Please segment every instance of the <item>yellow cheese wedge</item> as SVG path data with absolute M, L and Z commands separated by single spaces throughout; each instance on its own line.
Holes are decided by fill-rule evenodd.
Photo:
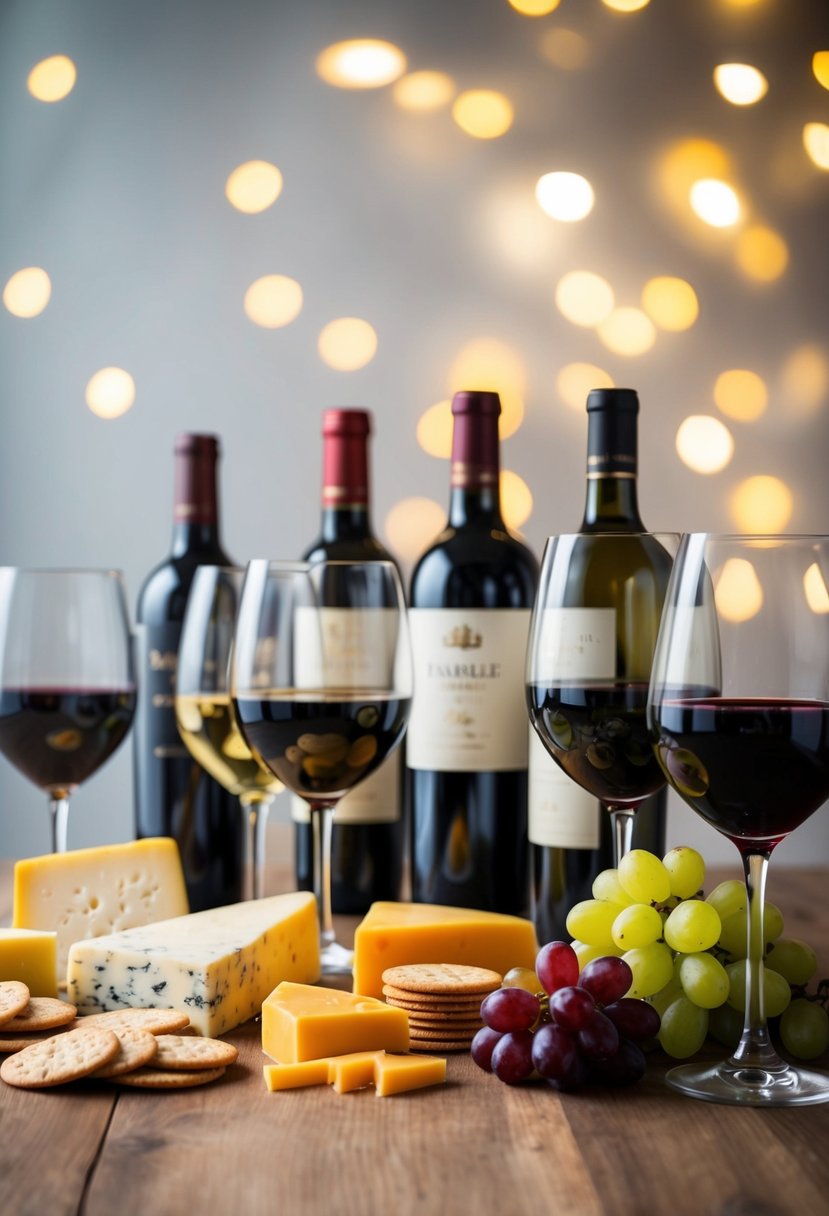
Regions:
M 189 910 L 177 842 L 166 836 L 24 859 L 14 865 L 13 926 L 58 932 L 58 975 L 65 976 L 69 948 L 72 943 L 188 914 Z
M 489 968 L 501 974 L 516 966 L 533 968 L 538 948 L 534 927 L 530 921 L 519 917 L 447 906 L 411 903 L 376 902 L 372 905 L 355 933 L 353 992 L 376 997 L 382 996 L 382 972 L 390 967 L 418 963 L 459 963 Z
M 329 1079 L 329 1059 L 320 1059 L 291 1064 L 271 1064 L 263 1066 L 263 1073 L 266 1086 L 269 1092 L 277 1092 L 286 1090 L 327 1084 Z
M 279 984 L 266 999 L 262 1008 L 262 1048 L 267 1055 L 281 1063 L 294 1063 L 362 1051 L 407 1051 L 409 1043 L 408 1016 L 404 1010 L 390 1007 L 381 1001 L 335 990 L 286 981 Z
M 385 1056 L 386 1052 L 370 1052 L 359 1052 L 333 1058 L 328 1061 L 329 1066 L 328 1081 L 338 1093 L 345 1093 L 374 1084 L 376 1065 L 379 1059 Z
M 419 1056 L 395 1055 L 383 1054 L 375 1059 L 374 1082 L 377 1096 L 384 1097 L 445 1082 L 446 1076 L 446 1058 Z
M 23 982 L 28 988 L 32 996 L 57 997 L 57 933 L 21 928 L 0 928 L 0 980 L 15 980 Z

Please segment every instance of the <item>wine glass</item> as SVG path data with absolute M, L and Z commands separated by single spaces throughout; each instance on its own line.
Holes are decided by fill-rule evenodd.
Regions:
M 615 865 L 630 849 L 634 815 L 639 805 L 666 783 L 654 757 L 644 717 L 653 652 L 672 561 L 680 537 L 673 533 L 605 533 L 560 534 L 547 540 L 531 623 L 527 655 L 527 704 L 533 726 L 552 757 L 570 777 L 601 802 L 613 820 Z
M 394 565 L 386 561 L 294 563 L 255 560 L 247 566 L 231 661 L 231 691 L 238 723 L 253 753 L 292 791 L 307 800 L 313 826 L 314 886 L 320 913 L 323 974 L 348 974 L 352 955 L 336 943 L 331 912 L 331 833 L 334 808 L 341 797 L 377 768 L 403 736 L 408 719 L 412 689 L 411 651 L 402 588 Z
M 244 575 L 242 568 L 203 565 L 197 569 L 188 597 L 180 639 L 175 688 L 175 713 L 180 736 L 194 759 L 225 789 L 238 796 L 246 822 L 246 898 L 261 898 L 264 894 L 266 828 L 268 813 L 275 796 L 285 788 L 265 766 L 253 755 L 239 731 L 231 703 L 228 675 L 230 655 Z
M 763 990 L 764 896 L 768 862 L 774 847 L 829 799 L 829 537 L 764 536 L 758 537 L 693 534 L 683 538 L 676 561 L 655 657 L 647 713 L 655 750 L 668 781 L 695 812 L 734 843 L 743 858 L 748 903 L 748 937 L 745 1020 L 741 1040 L 732 1057 L 718 1065 L 687 1064 L 667 1073 L 668 1084 L 684 1093 L 707 1100 L 763 1106 L 802 1104 L 829 1101 L 829 1076 L 788 1066 L 773 1050 L 766 1025 Z
M 5 567 L 0 568 L 0 750 L 26 777 L 49 794 L 53 852 L 66 852 L 69 795 L 102 765 L 119 746 L 132 723 L 136 701 L 134 661 L 125 591 L 121 572 L 106 570 L 58 570 Z

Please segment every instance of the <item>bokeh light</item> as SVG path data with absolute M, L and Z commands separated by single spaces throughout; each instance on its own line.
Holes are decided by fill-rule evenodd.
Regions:
M 694 472 L 707 475 L 717 473 L 727 466 L 733 456 L 734 448 L 734 440 L 727 427 L 716 418 L 705 415 L 691 415 L 684 420 L 678 429 L 675 442 L 677 453 L 684 464 Z
M 697 296 L 691 284 L 680 278 L 669 276 L 659 276 L 651 279 L 645 284 L 642 294 L 642 306 L 653 322 L 662 329 L 675 332 L 681 332 L 691 327 L 699 315 L 699 306 Z
M 768 405 L 768 389 L 762 377 L 749 369 L 730 369 L 721 373 L 716 379 L 713 390 L 714 401 L 719 409 L 730 418 L 744 422 L 753 422 L 763 415 Z
M 650 318 L 640 309 L 632 307 L 622 307 L 614 310 L 598 327 L 597 331 L 601 340 L 607 348 L 617 354 L 631 357 L 644 354 L 653 347 L 656 339 L 656 330 Z
M 804 343 L 793 350 L 787 357 L 781 369 L 780 388 L 784 408 L 788 414 L 805 417 L 814 413 L 825 401 L 829 387 L 829 360 L 823 350 L 814 343 Z
M 576 222 L 586 217 L 593 208 L 595 198 L 593 188 L 587 179 L 576 173 L 564 171 L 555 171 L 543 175 L 536 184 L 536 198 L 543 211 L 552 218 L 564 222 Z
M 451 455 L 453 428 L 453 419 L 450 399 L 445 399 L 428 408 L 418 421 L 416 435 L 419 446 L 428 454 L 436 457 L 448 459 Z
M 606 7 L 612 10 L 623 13 L 629 13 L 638 11 L 644 8 L 649 4 L 650 0 L 602 0 Z
M 422 70 L 404 75 L 394 83 L 392 93 L 395 103 L 403 109 L 415 112 L 431 112 L 441 109 L 451 101 L 456 91 L 456 85 L 452 78 L 444 72 L 429 70 Z
M 687 215 L 690 192 L 695 182 L 705 179 L 723 179 L 732 176 L 732 165 L 729 155 L 722 146 L 710 140 L 699 138 L 690 138 L 680 140 L 668 146 L 659 159 L 657 170 L 659 192 L 665 200 L 678 214 Z
M 463 92 L 456 99 L 452 108 L 452 115 L 457 125 L 467 134 L 475 138 L 486 140 L 499 137 L 506 133 L 512 125 L 514 113 L 512 104 L 506 96 L 499 92 L 487 89 L 476 89 Z
M 815 165 L 822 170 L 829 170 L 829 125 L 818 122 L 806 123 L 803 129 L 803 144 L 808 155 Z
M 281 193 L 283 180 L 280 170 L 272 163 L 260 160 L 252 160 L 239 165 L 229 174 L 225 186 L 225 193 L 228 200 L 237 210 L 247 214 L 253 214 L 261 212 L 272 206 Z
M 357 370 L 368 364 L 376 353 L 378 342 L 376 331 L 367 321 L 354 317 L 344 317 L 329 322 L 321 332 L 318 341 L 318 351 L 323 361 L 336 370 L 347 371 Z
M 750 561 L 740 558 L 730 558 L 724 564 L 715 580 L 715 599 L 718 612 L 727 622 L 738 623 L 751 619 L 759 613 L 763 604 L 763 591 L 754 566 Z
M 523 15 L 534 17 L 544 16 L 549 14 L 559 7 L 561 0 L 508 0 L 508 2 L 515 10 Z
M 487 247 L 512 269 L 534 276 L 544 272 L 544 268 L 557 252 L 560 240 L 559 231 L 547 221 L 523 184 L 503 188 L 484 198 L 482 208 L 484 235 Z
M 496 391 L 500 397 L 502 410 L 499 420 L 499 433 L 502 440 L 517 432 L 523 420 L 526 374 L 522 358 L 514 349 L 499 339 L 485 337 L 468 342 L 458 353 L 450 367 L 447 386 L 451 392 L 476 389 Z
M 423 497 L 410 497 L 401 500 L 391 508 L 386 517 L 384 530 L 391 550 L 403 561 L 411 563 L 417 560 L 446 524 L 446 509 L 433 500 Z
M 823 575 L 817 563 L 813 563 L 805 572 L 803 581 L 805 597 L 808 605 L 812 612 L 821 615 L 829 613 L 829 590 Z
M 786 484 L 777 477 L 769 475 L 756 475 L 741 482 L 732 493 L 730 504 L 732 517 L 740 531 L 747 533 L 767 534 L 782 532 L 790 521 L 794 505 L 792 493 Z
M 65 55 L 55 55 L 41 61 L 32 68 L 28 76 L 27 85 L 29 92 L 38 100 L 49 103 L 57 102 L 65 98 L 72 90 L 76 82 L 77 72 L 74 62 Z
M 319 54 L 316 61 L 316 70 L 321 79 L 332 86 L 351 89 L 365 89 L 382 87 L 393 82 L 405 72 L 407 64 L 406 56 L 400 48 L 384 40 L 372 39 L 353 39 L 330 45 Z
M 499 483 L 501 506 L 504 521 L 509 529 L 518 530 L 530 518 L 533 508 L 533 497 L 528 485 L 518 474 L 511 470 L 505 469 L 500 472 Z
M 556 379 L 557 391 L 567 407 L 575 412 L 584 413 L 588 393 L 595 388 L 609 388 L 614 386 L 614 381 L 608 373 L 596 365 L 585 362 L 573 362 L 561 368 Z
M 582 34 L 570 29 L 557 27 L 545 30 L 540 41 L 540 50 L 542 57 L 554 66 L 566 71 L 577 71 L 586 66 L 590 58 L 590 44 Z
M 3 304 L 10 313 L 21 318 L 32 318 L 42 313 L 50 301 L 52 286 L 49 276 L 45 270 L 39 267 L 27 267 L 13 274 L 6 283 L 3 292 Z
M 738 235 L 736 244 L 735 255 L 738 267 L 748 278 L 758 282 L 770 282 L 779 278 L 785 271 L 789 262 L 789 252 L 787 244 L 783 237 L 767 226 L 756 224 L 747 228 Z
M 290 324 L 298 316 L 303 304 L 303 293 L 300 284 L 288 276 L 274 274 L 261 277 L 253 282 L 248 288 L 244 297 L 244 310 L 249 319 L 255 324 L 265 328 L 274 329 Z
M 712 227 L 723 228 L 734 226 L 741 218 L 742 208 L 736 191 L 727 183 L 717 179 L 707 178 L 696 181 L 692 186 L 689 193 L 689 199 L 693 210 L 699 218 Z
M 609 283 L 599 275 L 589 271 L 577 270 L 565 274 L 558 282 L 555 292 L 555 301 L 560 313 L 574 324 L 590 328 L 594 327 L 611 314 L 615 303 L 613 290 Z
M 103 419 L 114 419 L 126 413 L 134 404 L 136 393 L 135 383 L 132 376 L 122 368 L 112 366 L 104 368 L 95 373 L 87 384 L 85 392 L 86 404 L 93 413 Z
M 823 50 L 814 53 L 812 63 L 813 72 L 816 79 L 825 89 L 829 89 L 829 50 Z
M 764 97 L 768 89 L 768 82 L 763 73 L 751 65 L 739 63 L 727 63 L 716 66 L 713 75 L 715 86 L 724 99 L 734 105 L 743 106 L 754 104 Z

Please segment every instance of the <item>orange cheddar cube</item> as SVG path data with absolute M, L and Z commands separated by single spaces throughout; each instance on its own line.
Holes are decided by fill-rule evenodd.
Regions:
M 285 1090 L 327 1084 L 329 1076 L 329 1060 L 313 1060 L 305 1062 L 290 1064 L 272 1064 L 263 1066 L 263 1073 L 266 1086 L 271 1093 Z
M 262 1049 L 269 1057 L 283 1064 L 300 1062 L 364 1051 L 407 1051 L 409 1043 L 408 1016 L 404 1010 L 391 1007 L 379 1000 L 325 988 L 285 981 L 277 986 L 262 1005 Z
M 371 1085 L 375 1082 L 376 1068 L 379 1061 L 385 1057 L 386 1052 L 360 1052 L 332 1058 L 328 1062 L 328 1079 L 337 1093 L 345 1093 Z
M 377 1096 L 384 1097 L 445 1082 L 446 1076 L 446 1058 L 406 1055 L 383 1055 L 376 1058 L 374 1069 L 374 1082 Z

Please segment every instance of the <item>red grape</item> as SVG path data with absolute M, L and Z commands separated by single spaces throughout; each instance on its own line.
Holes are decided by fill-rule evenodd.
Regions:
M 576 985 L 578 983 L 579 969 L 578 957 L 570 944 L 560 941 L 554 941 L 544 945 L 537 955 L 535 969 L 538 977 L 545 991 L 551 994 L 563 987 Z
M 645 1001 L 635 998 L 623 998 L 604 1007 L 603 1012 L 613 1023 L 623 1036 L 636 1042 L 645 1041 L 656 1037 L 660 1027 L 660 1018 L 656 1009 Z
M 502 1036 L 500 1033 L 484 1025 L 473 1037 L 470 1049 L 473 1060 L 483 1071 L 492 1072 L 491 1060 L 493 1049 Z
M 504 1034 L 496 1044 L 492 1052 L 491 1060 L 492 1072 L 502 1081 L 508 1084 L 516 1084 L 528 1078 L 533 1070 L 532 1048 L 533 1036 L 529 1030 L 523 1029 Z
M 568 1076 L 573 1068 L 577 1050 L 573 1038 L 559 1026 L 547 1022 L 539 1028 L 533 1036 L 532 1053 L 532 1060 L 537 1073 L 546 1079 L 562 1080 Z
M 577 1042 L 581 1053 L 591 1061 L 596 1060 L 602 1060 L 614 1055 L 619 1049 L 620 1036 L 614 1024 L 602 1012 L 595 1010 L 589 1021 L 577 1032 Z
M 633 981 L 632 969 L 624 959 L 612 956 L 607 956 L 590 961 L 585 967 L 578 981 L 579 985 L 587 990 L 603 1006 L 621 999 L 629 990 Z
M 620 1042 L 618 1051 L 607 1059 L 590 1061 L 589 1071 L 591 1079 L 601 1084 L 621 1087 L 636 1083 L 644 1076 L 646 1069 L 646 1059 L 640 1047 L 624 1037 Z
M 593 1016 L 597 1012 L 595 1002 L 590 993 L 580 987 L 568 986 L 557 990 L 550 998 L 549 1006 L 551 1015 L 557 1024 L 567 1031 L 577 1032 L 589 1024 Z
M 521 1030 L 528 1030 L 538 1018 L 540 1011 L 540 1003 L 537 996 L 523 989 L 514 987 L 498 989 L 488 995 L 482 1003 L 480 1012 L 483 1020 L 491 1029 L 502 1033 Z
M 567 1092 L 582 1088 L 587 1084 L 589 1077 L 587 1066 L 583 1057 L 576 1051 L 573 1056 L 572 1063 L 562 1078 L 548 1078 L 547 1083 L 553 1088 L 561 1092 Z

